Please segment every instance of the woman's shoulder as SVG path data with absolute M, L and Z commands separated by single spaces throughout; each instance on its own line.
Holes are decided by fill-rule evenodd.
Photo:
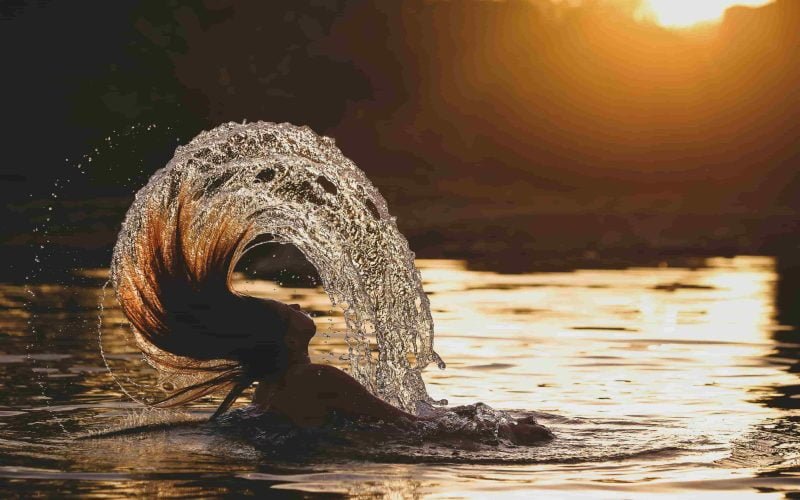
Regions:
M 308 364 L 301 364 L 290 366 L 286 372 L 285 378 L 287 382 L 296 382 L 300 381 L 309 382 L 323 383 L 327 381 L 337 381 L 341 382 L 344 379 L 353 379 L 343 371 L 331 365 L 317 364 L 310 363 Z

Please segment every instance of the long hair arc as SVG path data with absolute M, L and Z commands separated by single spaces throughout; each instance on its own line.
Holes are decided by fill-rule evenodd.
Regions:
M 341 153 L 332 139 L 319 136 L 306 127 L 260 122 L 249 124 L 228 123 L 204 133 L 177 149 L 173 159 L 140 190 L 123 223 L 112 258 L 111 275 L 117 298 L 133 328 L 135 340 L 149 364 L 178 383 L 169 404 L 181 404 L 201 396 L 240 384 L 243 378 L 267 378 L 280 372 L 284 356 L 280 342 L 285 325 L 256 299 L 236 293 L 231 286 L 231 274 L 238 260 L 262 234 L 274 235 L 275 241 L 293 243 L 317 269 L 332 303 L 342 309 L 346 324 L 351 374 L 377 396 L 401 408 L 414 411 L 418 401 L 430 401 L 420 371 L 431 362 L 445 366 L 433 349 L 433 322 L 412 253 L 389 213 L 384 199 L 359 168 Z

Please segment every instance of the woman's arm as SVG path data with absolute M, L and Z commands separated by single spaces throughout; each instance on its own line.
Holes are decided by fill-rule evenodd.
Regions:
M 254 398 L 254 403 L 271 409 L 286 416 L 298 425 L 309 426 L 321 425 L 333 412 L 353 418 L 367 417 L 378 420 L 395 421 L 403 419 L 414 421 L 420 419 L 416 416 L 399 409 L 385 402 L 373 395 L 357 381 L 344 372 L 334 367 L 326 365 L 309 364 L 291 367 L 281 382 L 267 386 L 260 384 Z

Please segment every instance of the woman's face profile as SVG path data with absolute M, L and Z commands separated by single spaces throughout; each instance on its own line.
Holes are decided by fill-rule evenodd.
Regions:
M 270 308 L 273 308 L 278 314 L 286 326 L 286 331 L 284 339 L 287 345 L 291 349 L 301 349 L 306 347 L 316 332 L 316 326 L 312 318 L 302 310 L 299 304 L 294 304 L 288 305 L 278 301 L 270 300 L 266 300 Z
M 303 340 L 306 344 L 309 342 L 316 332 L 316 327 L 312 318 L 302 310 L 299 304 L 290 304 L 288 307 L 289 312 L 288 317 L 287 337 L 292 336 L 297 336 L 299 340 Z

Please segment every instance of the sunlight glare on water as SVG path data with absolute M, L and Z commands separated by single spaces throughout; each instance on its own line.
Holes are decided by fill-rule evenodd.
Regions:
M 730 456 L 730 443 L 757 424 L 776 415 L 776 411 L 754 401 L 764 386 L 796 383 L 796 377 L 763 361 L 775 349 L 770 338 L 775 313 L 773 304 L 774 270 L 771 259 L 753 258 L 711 259 L 703 269 L 660 269 L 592 270 L 534 275 L 504 275 L 468 271 L 454 261 L 446 269 L 434 262 L 435 269 L 420 263 L 437 320 L 439 352 L 453 360 L 446 373 L 427 373 L 433 396 L 440 387 L 455 404 L 477 399 L 502 408 L 533 408 L 539 411 L 592 419 L 613 419 L 622 428 L 669 426 L 669 432 L 659 437 L 667 445 L 679 438 L 706 444 L 690 451 L 696 460 L 711 462 Z M 587 449 L 604 443 L 583 442 Z
M 438 352 L 450 362 L 446 371 L 428 370 L 423 373 L 431 395 L 457 405 L 481 401 L 495 408 L 536 412 L 537 419 L 556 433 L 556 440 L 537 447 L 478 447 L 465 443 L 365 446 L 363 457 L 329 448 L 316 458 L 299 463 L 272 458 L 265 449 L 206 427 L 184 426 L 98 440 L 73 441 L 53 422 L 56 416 L 72 431 L 91 431 L 148 420 L 130 415 L 137 406 L 124 398 L 102 368 L 92 330 L 81 318 L 93 315 L 100 285 L 68 288 L 45 284 L 47 302 L 39 306 L 38 325 L 52 341 L 32 351 L 45 391 L 29 388 L 29 366 L 23 361 L 25 313 L 20 309 L 20 286 L 2 285 L 3 323 L 10 340 L 0 358 L 2 377 L 17 390 L 0 395 L 0 480 L 86 492 L 189 495 L 282 490 L 374 495 L 482 498 L 488 496 L 572 498 L 671 497 L 682 492 L 694 498 L 783 497 L 784 492 L 797 491 L 800 460 L 800 402 L 795 395 L 800 354 L 795 316 L 787 307 L 785 280 L 772 257 L 740 257 L 699 260 L 692 266 L 504 274 L 473 269 L 464 261 L 417 260 L 436 324 Z M 300 303 L 314 315 L 320 330 L 312 345 L 312 359 L 348 369 L 344 319 L 320 288 L 298 288 L 239 277 L 235 288 L 246 293 Z M 121 311 L 108 300 L 106 333 L 111 343 L 123 335 Z M 215 405 L 208 401 L 187 409 L 174 420 L 184 421 L 206 417 Z M 56 317 L 68 326 L 56 332 Z M 368 457 L 380 451 L 380 464 Z

